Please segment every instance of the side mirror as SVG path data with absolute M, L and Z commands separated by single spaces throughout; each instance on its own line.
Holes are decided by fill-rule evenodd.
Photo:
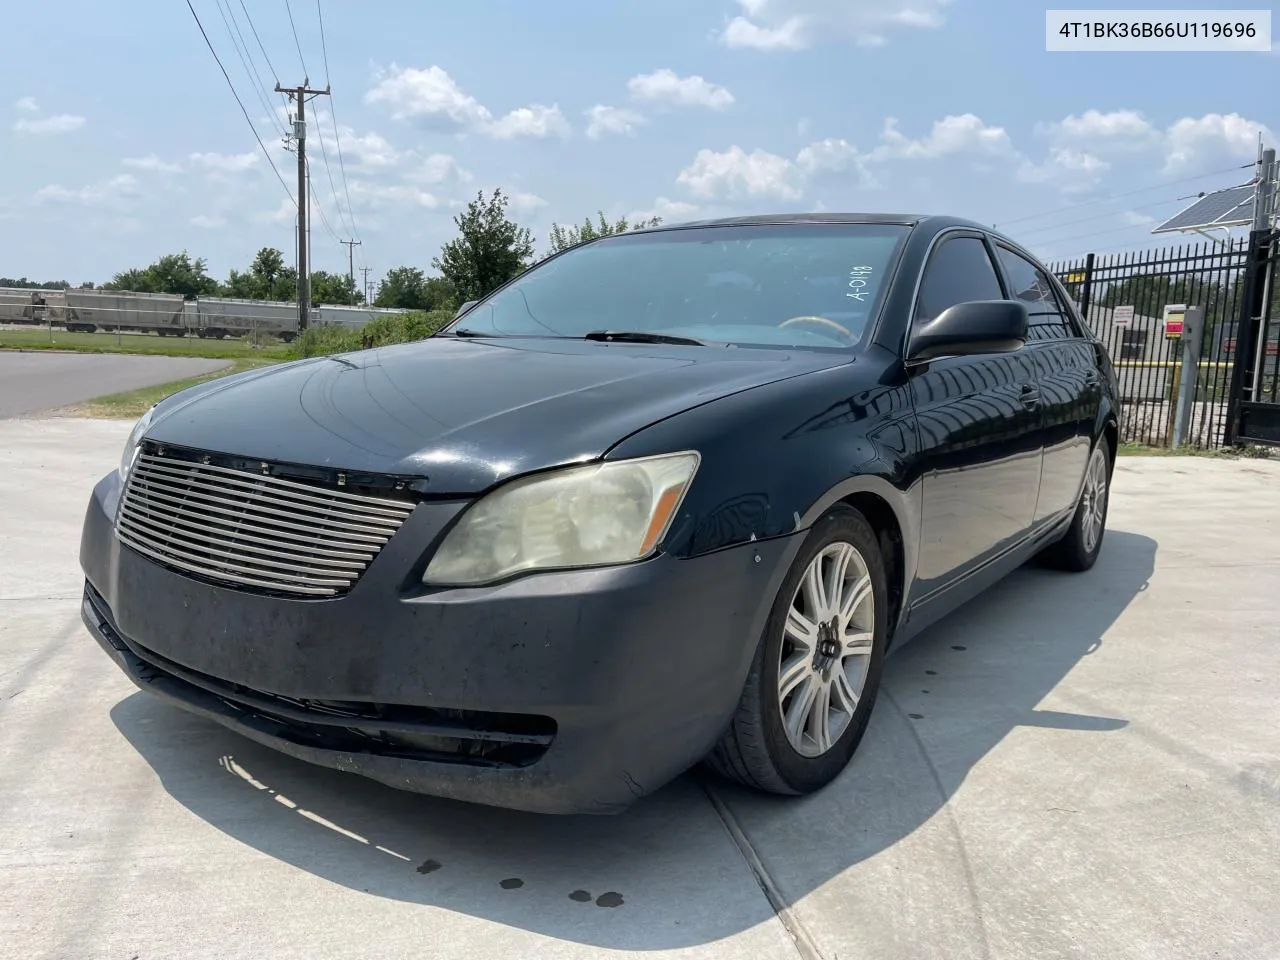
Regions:
M 969 302 L 953 305 L 912 332 L 905 360 L 906 364 L 918 364 L 945 356 L 1016 352 L 1026 342 L 1029 316 L 1026 306 L 1021 301 L 999 300 Z
M 476 300 L 471 300 L 463 303 L 456 311 L 453 319 L 457 319 L 463 315 L 479 302 Z

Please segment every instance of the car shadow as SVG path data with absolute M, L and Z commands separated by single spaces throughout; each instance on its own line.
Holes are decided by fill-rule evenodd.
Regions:
M 700 771 L 685 776 L 619 815 L 608 817 L 544 817 L 419 796 L 287 757 L 137 692 L 112 707 L 112 722 L 158 775 L 166 791 L 193 814 L 242 843 L 319 877 L 366 894 L 443 908 L 553 937 L 613 949 L 672 949 L 720 940 L 771 919 L 773 913 L 703 789 L 712 791 L 755 849 L 786 900 L 794 902 L 910 836 L 936 818 L 971 770 L 1011 732 L 1030 725 L 1105 734 L 1127 725 L 1123 718 L 1085 716 L 1039 707 L 1065 676 L 1102 644 L 1105 633 L 1150 579 L 1158 545 L 1148 537 L 1111 529 L 1095 570 L 1078 576 L 1025 567 L 903 647 L 886 664 L 882 694 L 866 736 L 852 764 L 834 784 L 809 798 L 781 799 L 744 791 Z

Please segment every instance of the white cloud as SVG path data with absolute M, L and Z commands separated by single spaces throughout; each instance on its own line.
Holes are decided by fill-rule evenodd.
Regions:
M 38 111 L 38 104 L 34 97 L 26 96 L 16 101 L 14 105 L 17 110 L 27 112 L 34 112 Z
M 132 175 L 126 173 L 76 189 L 71 189 L 59 184 L 51 184 L 39 189 L 34 196 L 36 203 L 51 202 L 76 203 L 86 205 L 111 204 L 134 197 L 139 193 L 137 179 Z
M 1138 112 L 1130 110 L 1120 110 L 1104 113 L 1095 109 L 1091 109 L 1078 116 L 1070 115 L 1043 128 L 1054 141 L 1074 145 L 1114 146 L 1120 148 L 1128 148 L 1150 146 L 1159 141 L 1161 135 L 1157 128 Z
M 1157 218 L 1144 213 L 1140 213 L 1132 210 L 1121 211 L 1120 217 L 1126 226 L 1145 226 L 1157 223 Z
M 522 137 L 537 138 L 546 138 L 556 136 L 566 136 L 569 132 L 569 125 L 558 105 L 548 106 L 536 104 L 513 110 L 498 120 L 486 125 L 482 128 L 483 132 L 496 139 L 505 140 Z
M 1025 159 L 1019 166 L 1017 176 L 1021 182 L 1055 184 L 1067 192 L 1083 190 L 1096 186 L 1111 166 L 1108 162 L 1090 153 L 1069 148 L 1054 148 L 1043 163 L 1037 164 Z
M 273 211 L 255 214 L 255 220 L 284 224 L 295 222 L 297 214 L 297 206 L 290 198 L 283 198 Z
M 426 68 L 402 67 L 392 64 L 365 95 L 365 103 L 385 105 L 394 120 L 411 120 L 429 129 L 447 132 L 483 132 L 497 139 L 524 137 L 540 138 L 568 134 L 569 126 L 558 106 L 531 105 L 515 109 L 495 120 L 494 114 L 474 97 L 464 92 L 446 71 L 436 65 Z
M 532 193 L 518 191 L 509 194 L 510 205 L 517 211 L 528 213 L 547 205 L 547 201 Z
M 398 150 L 383 136 L 375 132 L 359 134 L 351 127 L 344 125 L 337 126 L 338 136 L 334 135 L 334 127 L 331 115 L 316 116 L 314 123 L 317 134 L 327 149 L 333 152 L 332 161 L 337 164 L 339 152 L 344 166 L 365 169 L 385 169 L 398 165 L 407 155 Z
M 457 159 L 450 154 L 436 153 L 425 157 L 417 167 L 406 174 L 406 178 L 428 185 L 433 185 L 451 182 L 468 182 L 473 179 L 470 172 L 461 167 Z
M 259 154 L 252 152 L 248 152 L 240 154 L 223 154 L 215 152 L 193 152 L 188 155 L 188 159 L 194 164 L 216 174 L 228 174 L 244 172 L 254 166 L 259 161 Z
M 435 65 L 425 69 L 409 67 L 401 68 L 393 63 L 384 77 L 367 92 L 364 99 L 368 104 L 386 104 L 393 119 L 413 119 L 438 128 L 467 128 L 485 125 L 492 121 L 492 114 L 472 96 L 465 94 L 445 70 Z
M 85 117 L 65 114 L 35 119 L 19 118 L 13 125 L 13 129 L 17 132 L 39 135 L 68 133 L 78 129 L 86 123 Z
M 707 149 L 699 150 L 692 163 L 678 174 L 677 181 L 698 197 L 730 199 L 768 197 L 796 201 L 803 193 L 798 185 L 799 171 L 793 162 L 783 157 L 758 149 L 749 154 L 735 145 L 720 153 Z
M 1163 170 L 1165 174 L 1196 173 L 1214 164 L 1253 160 L 1256 155 L 1259 133 L 1266 141 L 1274 138 L 1266 125 L 1234 113 L 1230 114 L 1209 113 L 1199 117 L 1184 117 L 1176 120 L 1163 130 L 1140 113 L 1128 109 L 1105 112 L 1091 108 L 1080 115 L 1070 115 L 1061 120 L 1038 128 L 1060 147 L 1080 151 L 1103 157 L 1144 152 L 1154 156 L 1163 153 L 1165 161 Z
M 800 171 L 808 176 L 827 174 L 845 174 L 853 171 L 857 176 L 859 186 L 869 188 L 878 186 L 877 182 L 867 169 L 864 156 L 860 154 L 854 146 L 844 139 L 828 138 L 810 144 L 800 150 L 796 158 L 796 164 Z
M 207 229 L 216 229 L 225 226 L 227 221 L 223 217 L 217 216 L 210 216 L 201 214 L 191 218 L 189 222 L 196 227 Z M 290 204 L 290 210 L 292 210 L 292 204 Z
M 440 200 L 433 194 L 410 184 L 377 184 L 364 181 L 351 181 L 348 185 L 353 205 L 370 209 L 391 206 L 401 207 L 412 206 L 435 210 L 440 204 Z
M 895 118 L 887 118 L 881 136 L 881 143 L 868 155 L 871 160 L 906 159 L 934 159 L 958 154 L 971 153 L 989 156 L 1010 156 L 1015 153 L 1009 136 L 1003 128 L 988 125 L 974 114 L 948 116 L 934 122 L 929 135 L 918 139 L 911 139 L 902 134 Z
M 742 16 L 737 16 L 730 21 L 721 35 L 722 42 L 729 47 L 750 48 L 765 51 L 792 51 L 804 49 L 810 45 L 806 20 L 800 17 L 791 17 L 774 27 L 761 26 Z
M 686 219 L 698 211 L 699 207 L 695 204 L 683 201 L 674 201 L 664 197 L 658 197 L 651 209 L 632 211 L 627 215 L 627 219 L 632 223 L 649 221 L 656 217 L 661 219 L 664 223 L 675 222 Z
M 1256 159 L 1259 134 L 1268 142 L 1274 142 L 1275 136 L 1265 125 L 1233 113 L 1226 115 L 1211 113 L 1198 118 L 1185 117 L 1176 121 L 1166 130 L 1165 143 L 1166 156 L 1165 173 L 1174 173 L 1191 171 L 1198 172 L 1208 164 L 1240 160 L 1249 161 Z
M 151 172 L 170 173 L 179 172 L 182 168 L 181 164 L 176 162 L 168 162 L 163 160 L 154 153 L 143 157 L 133 158 L 125 158 L 121 161 L 124 166 Z
M 697 74 L 682 78 L 670 69 L 664 68 L 648 74 L 637 75 L 628 80 L 628 88 L 634 98 L 645 101 L 660 102 L 676 106 L 697 106 L 715 109 L 725 109 L 736 101 L 728 88 L 709 82 Z
M 602 105 L 596 105 L 583 112 L 588 119 L 586 134 L 589 139 L 599 139 L 608 135 L 634 135 L 638 127 L 646 122 L 643 116 L 631 110 Z
M 793 51 L 805 49 L 824 41 L 852 42 L 858 45 L 871 47 L 885 44 L 890 33 L 897 30 L 936 28 L 944 23 L 943 12 L 952 0 L 737 0 L 742 12 L 727 23 L 720 35 L 721 42 L 729 47 L 754 49 L 764 51 Z

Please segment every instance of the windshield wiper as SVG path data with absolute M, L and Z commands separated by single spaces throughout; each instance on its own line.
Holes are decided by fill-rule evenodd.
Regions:
M 459 328 L 448 331 L 442 331 L 443 335 L 462 337 L 491 337 L 497 335 L 464 328 Z
M 712 346 L 711 342 L 694 338 L 640 331 L 620 331 L 599 330 L 586 333 L 581 339 L 604 342 L 622 342 L 701 346 Z

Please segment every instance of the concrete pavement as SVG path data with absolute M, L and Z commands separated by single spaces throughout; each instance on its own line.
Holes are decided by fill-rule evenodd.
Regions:
M 0 351 L 0 418 L 29 415 L 107 395 L 203 375 L 229 366 L 231 361 L 190 357 L 172 357 L 108 354 L 64 353 L 53 351 Z
M 891 657 L 872 725 L 850 770 L 827 791 L 799 802 L 762 797 L 715 782 L 710 787 L 771 878 L 803 940 L 823 958 L 1274 958 L 1280 937 L 1280 678 L 1273 665 L 1280 624 L 1280 462 L 1179 459 L 1121 460 L 1102 560 L 1082 577 L 1027 568 Z M 114 467 L 129 424 L 70 420 L 0 420 L 0 667 L 0 945 L 0 955 L 55 958 L 405 957 L 564 958 L 615 956 L 792 958 L 804 955 L 778 919 L 699 779 L 689 775 L 617 818 L 540 818 L 422 798 L 291 760 L 138 694 L 79 626 L 79 519 L 93 481 Z

